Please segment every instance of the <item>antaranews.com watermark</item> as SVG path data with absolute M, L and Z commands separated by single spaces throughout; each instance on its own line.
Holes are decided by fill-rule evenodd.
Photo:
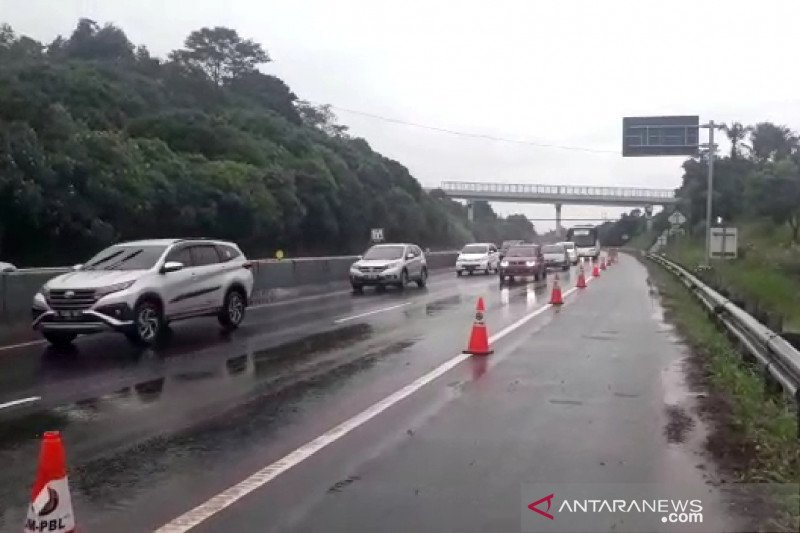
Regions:
M 653 484 L 626 483 L 616 484 L 537 484 L 522 485 L 521 530 L 525 532 L 579 531 L 588 533 L 614 531 L 651 532 L 662 531 L 734 533 L 740 531 L 762 530 L 771 524 L 779 508 L 773 504 L 779 499 L 797 502 L 796 496 L 800 487 L 796 484 L 731 484 L 718 490 L 707 485 L 679 488 Z

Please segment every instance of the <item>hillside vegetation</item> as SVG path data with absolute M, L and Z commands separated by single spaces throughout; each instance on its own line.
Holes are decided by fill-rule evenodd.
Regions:
M 203 28 L 187 36 L 184 47 L 163 58 L 152 57 L 145 46 L 134 47 L 120 28 L 82 19 L 69 38 L 60 38 L 46 45 L 0 24 L 0 259 L 28 265 L 49 265 L 81 260 L 101 247 L 119 240 L 167 236 L 210 236 L 235 240 L 251 255 L 270 255 L 280 248 L 292 254 L 338 254 L 359 251 L 367 244 L 370 227 L 384 227 L 387 239 L 413 241 L 431 249 L 459 246 L 468 240 L 498 240 L 534 230 L 523 216 L 500 219 L 485 203 L 478 207 L 475 225 L 467 221 L 465 207 L 435 192 L 428 195 L 404 166 L 372 150 L 365 140 L 351 136 L 326 106 L 301 101 L 282 80 L 257 70 L 271 60 L 265 48 L 227 28 Z

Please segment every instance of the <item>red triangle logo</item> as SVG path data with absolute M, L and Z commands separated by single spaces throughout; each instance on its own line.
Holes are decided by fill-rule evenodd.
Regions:
M 555 494 L 551 494 L 528 505 L 529 509 L 551 520 L 554 520 L 554 516 L 548 513 L 547 511 L 551 510 L 552 500 Z M 546 512 L 536 507 L 546 501 L 547 503 L 547 507 Z

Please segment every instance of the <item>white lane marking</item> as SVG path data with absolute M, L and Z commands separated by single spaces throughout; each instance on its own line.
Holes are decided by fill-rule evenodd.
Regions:
M 307 443 L 275 462 L 256 472 L 238 484 L 234 485 L 156 530 L 156 533 L 185 533 L 233 504 L 245 496 L 270 482 L 278 476 L 307 459 L 317 452 L 339 439 L 402 400 L 472 356 L 462 353 L 443 363 L 428 373 Z M 489 342 L 496 342 L 547 310 L 553 307 L 552 303 L 546 305 L 524 316 L 489 338 Z M 576 286 L 564 292 L 564 297 L 576 291 Z
M 345 317 L 334 320 L 334 323 L 337 324 L 348 321 L 379 313 L 399 308 L 406 306 L 411 305 L 411 301 L 399 304 L 373 310 L 355 315 Z
M 41 400 L 41 397 L 36 396 L 32 397 L 24 398 L 2 403 L 0 403 L 0 409 L 3 409 L 19 405 L 36 402 Z
M 47 341 L 41 340 L 37 340 L 10 345 L 0 346 L 0 351 L 10 350 L 23 347 L 35 345 L 43 344 Z

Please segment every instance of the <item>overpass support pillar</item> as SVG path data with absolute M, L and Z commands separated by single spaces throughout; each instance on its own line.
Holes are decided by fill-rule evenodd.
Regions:
M 653 228 L 653 216 L 652 218 L 653 210 L 653 205 L 646 205 L 644 209 L 646 221 L 646 231 L 651 232 Z
M 563 233 L 563 229 L 561 220 L 562 218 L 562 203 L 555 203 L 556 219 L 556 234 L 560 237 Z
M 474 203 L 469 200 L 466 202 L 468 222 L 473 222 L 474 220 Z

